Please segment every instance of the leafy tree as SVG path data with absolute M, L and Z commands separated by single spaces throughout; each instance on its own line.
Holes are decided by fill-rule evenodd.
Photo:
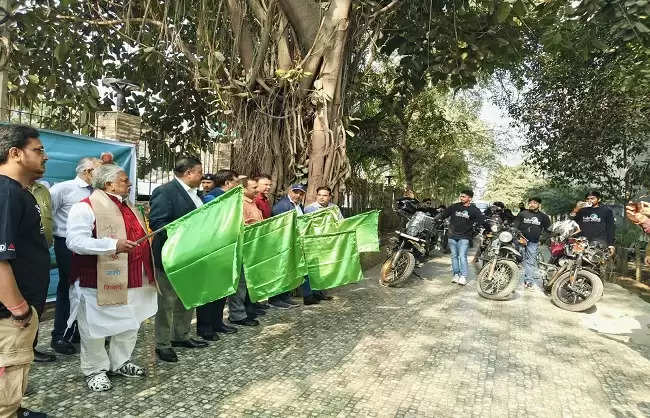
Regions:
M 644 22 L 650 9 L 648 3 L 628 0 L 606 1 L 595 0 L 561 4 L 552 2 L 539 6 L 538 12 L 545 24 L 536 26 L 536 33 L 528 49 L 528 54 L 521 66 L 513 68 L 510 74 L 522 94 L 509 96 L 510 112 L 526 128 L 528 140 L 525 146 L 530 162 L 544 172 L 549 179 L 571 185 L 587 184 L 601 189 L 610 197 L 619 201 L 625 201 L 633 196 L 650 181 L 648 168 L 649 137 L 648 100 L 650 93 L 650 55 L 648 31 Z
M 501 165 L 495 170 L 492 173 L 487 184 L 483 199 L 491 202 L 500 201 L 504 203 L 507 207 L 516 208 L 520 202 L 526 202 L 531 195 L 532 190 L 536 192 L 546 183 L 539 172 L 529 166 L 522 165 L 512 166 Z

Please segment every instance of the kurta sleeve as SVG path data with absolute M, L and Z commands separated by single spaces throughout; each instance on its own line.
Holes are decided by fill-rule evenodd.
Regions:
M 116 249 L 117 239 L 109 238 L 108 237 L 99 239 L 93 237 L 93 230 L 95 226 L 95 216 L 90 206 L 84 202 L 80 202 L 73 205 L 70 210 L 67 225 L 67 230 L 66 245 L 72 252 L 82 255 L 108 255 L 115 254 Z

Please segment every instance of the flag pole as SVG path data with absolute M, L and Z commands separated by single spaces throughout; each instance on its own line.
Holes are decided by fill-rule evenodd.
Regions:
M 142 237 L 136 241 L 135 240 L 136 245 L 139 245 L 146 240 L 147 240 L 152 237 L 161 232 L 167 228 L 167 225 L 164 226 Z

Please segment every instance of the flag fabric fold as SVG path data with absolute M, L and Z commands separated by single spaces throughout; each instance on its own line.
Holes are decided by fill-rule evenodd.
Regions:
M 307 272 L 303 252 L 298 240 L 296 211 L 292 210 L 257 223 L 245 226 L 243 234 L 242 247 L 244 270 L 248 290 L 251 301 L 256 302 L 294 289 L 301 285 Z
M 297 219 L 298 234 L 301 236 L 312 235 L 317 235 L 337 232 L 339 223 L 338 216 L 339 207 L 333 206 L 321 210 L 300 216 Z
M 235 187 L 207 204 L 170 223 L 167 227 L 167 239 L 162 250 L 162 262 L 168 278 L 186 309 L 202 305 L 235 293 L 238 283 L 242 263 L 241 248 L 243 206 L 242 187 Z
M 380 210 L 373 210 L 350 217 L 339 222 L 338 229 L 339 232 L 350 231 L 356 231 L 356 237 L 358 249 L 359 252 L 378 252 L 379 250 L 378 223 Z
M 363 279 L 361 268 L 359 252 L 357 247 L 356 232 L 353 230 L 349 231 L 318 235 L 305 235 L 302 240 L 311 288 L 315 290 L 323 290 L 358 282 Z

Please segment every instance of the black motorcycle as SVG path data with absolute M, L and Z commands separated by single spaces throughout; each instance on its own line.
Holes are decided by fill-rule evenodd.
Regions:
M 484 251 L 480 257 L 484 260 L 484 264 L 477 277 L 477 291 L 479 295 L 485 298 L 495 300 L 504 300 L 510 298 L 518 284 L 519 280 L 519 266 L 523 260 L 523 256 L 517 249 L 514 242 L 517 241 L 522 245 L 526 245 L 526 241 L 522 234 L 517 230 L 513 228 L 503 228 L 503 223 L 492 224 L 491 230 L 493 234 L 493 238 L 488 246 Z
M 395 286 L 405 281 L 413 272 L 417 263 L 422 263 L 432 252 L 435 247 L 436 237 L 433 218 L 423 211 L 418 210 L 417 201 L 400 200 L 396 203 L 396 212 L 407 220 L 405 227 L 400 231 L 396 231 L 391 252 L 387 260 L 383 263 L 379 283 L 383 286 Z

